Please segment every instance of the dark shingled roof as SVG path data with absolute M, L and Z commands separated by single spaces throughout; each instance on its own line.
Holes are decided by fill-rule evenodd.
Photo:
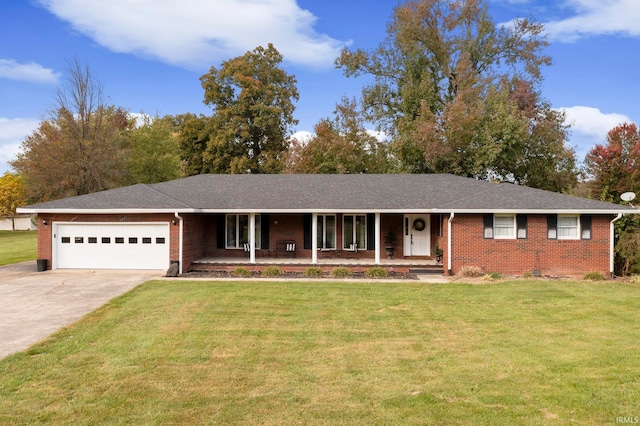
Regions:
M 322 175 L 281 174 L 277 175 L 199 175 L 151 185 L 142 184 L 32 205 L 20 210 L 26 212 L 76 211 L 84 212 L 113 210 L 174 211 L 182 212 L 199 211 L 250 211 L 254 212 L 275 211 L 407 211 L 457 212 L 526 211 L 532 212 L 579 211 L 610 213 L 635 211 L 629 207 L 572 196 L 506 183 L 494 183 L 446 174 Z

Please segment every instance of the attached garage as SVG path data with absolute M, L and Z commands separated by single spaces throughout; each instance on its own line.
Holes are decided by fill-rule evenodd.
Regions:
M 53 269 L 139 269 L 166 270 L 170 264 L 169 223 L 82 223 L 54 222 L 52 231 L 53 263 Z

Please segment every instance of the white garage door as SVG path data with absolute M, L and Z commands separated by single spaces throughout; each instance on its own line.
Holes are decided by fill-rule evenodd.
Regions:
M 58 223 L 54 225 L 53 248 L 53 268 L 128 269 L 167 269 L 170 263 L 169 244 L 169 225 L 164 223 Z

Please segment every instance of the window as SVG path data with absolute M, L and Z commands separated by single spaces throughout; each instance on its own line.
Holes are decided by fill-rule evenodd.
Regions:
M 547 230 L 549 239 L 563 239 L 568 240 L 587 239 L 591 239 L 591 216 L 587 215 L 582 216 L 576 215 L 547 215 Z
M 504 216 L 500 215 L 496 215 L 494 218 L 494 237 L 497 239 L 511 239 L 515 238 L 515 215 Z
M 84 238 L 82 237 L 75 237 L 74 239 L 74 243 L 78 244 L 82 244 L 84 242 Z
M 97 237 L 88 237 L 88 243 L 91 244 L 96 244 L 97 242 Z
M 509 215 L 503 214 L 499 215 L 485 214 L 483 217 L 484 231 L 483 235 L 485 239 L 527 239 L 527 225 L 528 219 L 527 215 L 522 214 L 514 215 Z
M 317 215 L 317 248 L 324 249 L 336 249 L 336 215 Z
M 557 239 L 579 239 L 579 234 L 578 229 L 579 227 L 578 216 L 572 216 L 558 215 L 557 220 Z
M 142 243 L 145 244 L 151 244 L 152 240 L 152 238 L 150 237 L 143 237 L 142 239 Z
M 67 244 L 70 243 L 71 240 L 70 237 L 63 237 L 62 236 L 61 241 L 63 244 Z
M 101 240 L 102 243 L 105 244 L 109 244 L 111 240 L 110 237 L 102 237 Z
M 124 237 L 115 237 L 115 243 L 118 244 L 124 244 Z
M 129 244 L 137 244 L 138 242 L 138 238 L 136 237 L 129 237 L 128 240 Z
M 156 244 L 165 244 L 165 238 L 163 237 L 156 237 Z
M 249 241 L 248 235 L 249 231 L 249 215 L 226 215 L 226 248 L 243 248 L 244 243 L 248 243 Z M 255 243 L 256 247 L 261 247 L 260 215 L 255 215 Z
M 356 243 L 358 249 L 367 249 L 366 238 L 367 232 L 366 219 L 366 215 L 343 215 L 343 249 L 351 249 Z

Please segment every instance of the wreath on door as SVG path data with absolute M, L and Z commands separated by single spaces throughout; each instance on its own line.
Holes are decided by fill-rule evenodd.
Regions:
M 426 225 L 425 221 L 423 219 L 419 218 L 417 219 L 415 219 L 413 223 L 413 229 L 414 229 L 419 232 L 424 230 Z

